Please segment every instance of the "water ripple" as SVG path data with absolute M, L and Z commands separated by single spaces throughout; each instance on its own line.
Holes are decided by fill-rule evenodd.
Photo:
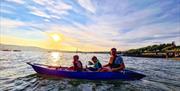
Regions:
M 52 54 L 51 53 L 43 52 L 0 52 L 0 91 L 10 91 L 8 90 L 17 91 L 71 91 L 108 91 L 106 90 L 113 91 L 179 91 L 180 87 L 180 63 L 179 61 L 175 61 L 168 59 L 155 58 L 155 59 L 150 58 L 128 57 L 123 57 L 124 61 L 126 65 L 126 68 L 132 70 L 146 74 L 147 77 L 141 80 L 135 81 L 121 81 L 117 80 L 107 81 L 94 81 L 86 80 L 64 79 L 59 79 L 45 78 L 40 76 L 36 74 L 30 66 L 25 63 L 27 62 L 42 63 L 51 65 L 56 64 L 64 66 L 71 66 L 72 64 L 72 56 L 76 53 L 59 53 L 59 58 L 58 60 L 53 62 Z M 80 59 L 84 65 L 85 66 L 92 56 L 96 55 L 102 63 L 102 64 L 106 64 L 108 62 L 109 56 L 108 54 L 79 54 L 81 53 L 77 54 L 80 55 Z

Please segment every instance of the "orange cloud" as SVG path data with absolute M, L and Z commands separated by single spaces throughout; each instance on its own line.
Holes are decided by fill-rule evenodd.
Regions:
M 10 36 L 5 35 L 7 36 L 4 35 L 1 35 L 0 38 L 0 43 L 7 44 L 13 45 L 11 44 L 15 45 L 26 46 L 34 46 L 43 48 L 47 48 L 47 44 L 46 41 L 40 41 L 28 39 L 24 39 L 16 37 Z
M 57 42 L 53 40 L 50 38 L 47 40 L 41 41 L 43 40 L 39 40 L 25 39 L 19 38 L 17 37 L 1 35 L 0 38 L 0 43 L 5 44 L 13 45 L 28 46 L 33 46 L 47 49 L 62 50 L 75 51 L 76 49 L 77 48 L 70 46 L 72 45 L 65 45 L 63 44 L 62 46 L 61 42 Z

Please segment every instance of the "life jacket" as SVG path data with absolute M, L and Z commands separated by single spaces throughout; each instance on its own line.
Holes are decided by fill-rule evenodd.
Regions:
M 102 66 L 100 62 L 99 63 L 99 59 L 94 65 L 94 68 L 98 69 L 103 67 Z
M 82 71 L 83 70 L 81 61 L 73 61 L 74 67 L 74 71 Z
M 115 59 L 114 59 L 112 64 L 109 63 L 110 67 L 113 68 L 118 68 L 121 63 L 122 65 L 123 61 L 123 60 L 121 56 L 116 56 Z

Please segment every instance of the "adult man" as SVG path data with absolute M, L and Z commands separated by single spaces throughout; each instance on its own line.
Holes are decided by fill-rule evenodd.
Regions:
M 109 63 L 105 65 L 104 65 L 102 69 L 98 71 L 103 72 L 117 72 L 122 70 L 126 68 L 125 67 L 123 60 L 121 56 L 117 56 L 117 52 L 116 48 L 112 48 L 110 52 L 111 58 L 110 56 Z

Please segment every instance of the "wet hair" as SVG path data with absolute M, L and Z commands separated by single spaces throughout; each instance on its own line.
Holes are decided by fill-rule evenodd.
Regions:
M 97 59 L 96 55 L 95 57 L 94 55 L 92 58 L 93 61 L 93 59 Z
M 115 48 L 111 48 L 110 55 L 112 55 L 112 52 L 117 52 L 117 49 Z
M 115 48 L 111 48 L 111 50 L 118 50 Z
M 74 55 L 73 58 L 77 57 L 78 60 L 79 58 L 79 56 L 78 55 Z

